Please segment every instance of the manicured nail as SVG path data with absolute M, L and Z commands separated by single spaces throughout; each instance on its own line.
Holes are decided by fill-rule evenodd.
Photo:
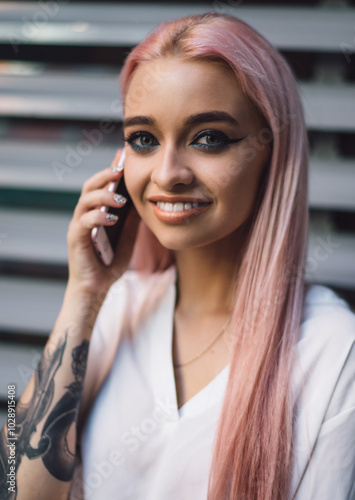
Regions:
M 120 158 L 117 164 L 118 165 L 113 166 L 112 170 L 114 173 L 118 172 L 122 172 L 124 168 L 125 154 L 125 150 L 123 150 L 121 154 Z
M 122 165 L 116 165 L 112 167 L 112 171 L 113 173 L 122 172 L 124 168 L 124 166 Z
M 114 198 L 115 202 L 116 202 L 120 204 L 125 204 L 127 202 L 127 198 L 126 198 L 123 196 L 119 194 L 115 194 L 113 198 Z
M 119 217 L 118 216 L 113 214 L 107 213 L 106 216 L 107 221 L 110 222 L 115 222 L 117 221 Z

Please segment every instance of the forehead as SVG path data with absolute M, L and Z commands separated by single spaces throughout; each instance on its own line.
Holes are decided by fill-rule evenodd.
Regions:
M 124 105 L 126 117 L 138 114 L 165 113 L 179 109 L 181 114 L 190 114 L 208 109 L 219 109 L 240 114 L 250 113 L 251 102 L 244 94 L 232 70 L 222 63 L 214 61 L 203 61 L 183 60 L 176 57 L 162 58 L 140 64 L 134 73 L 129 84 Z

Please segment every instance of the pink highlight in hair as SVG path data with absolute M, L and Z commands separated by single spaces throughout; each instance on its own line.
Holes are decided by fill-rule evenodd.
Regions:
M 294 409 L 290 389 L 290 379 L 302 316 L 304 296 L 304 272 L 308 223 L 307 184 L 307 141 L 302 109 L 294 77 L 284 59 L 268 42 L 245 23 L 233 17 L 212 12 L 201 16 L 191 16 L 163 24 L 129 54 L 120 76 L 122 96 L 126 96 L 130 78 L 139 64 L 158 58 L 175 57 L 191 60 L 208 60 L 221 61 L 233 70 L 242 89 L 260 111 L 272 132 L 272 153 L 269 167 L 260 188 L 257 204 L 250 222 L 250 232 L 235 284 L 235 303 L 229 340 L 233 353 L 228 384 L 216 436 L 209 480 L 208 500 L 283 500 L 288 499 L 292 466 L 293 429 L 292 425 Z M 166 269 L 173 261 L 173 254 L 162 246 L 142 221 L 131 266 L 152 272 Z

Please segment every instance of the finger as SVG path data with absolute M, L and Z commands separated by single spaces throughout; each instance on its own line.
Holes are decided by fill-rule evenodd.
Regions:
M 110 191 L 107 189 L 101 189 L 99 190 L 91 191 L 82 195 L 79 200 L 74 213 L 76 218 L 80 217 L 86 212 L 93 209 L 98 208 L 102 206 L 113 207 L 122 207 L 127 202 L 127 198 L 124 197 L 118 193 Z
M 112 214 L 104 212 L 100 210 L 93 210 L 82 215 L 78 221 L 72 223 L 69 228 L 68 235 L 68 240 L 71 244 L 75 244 L 75 242 L 84 241 L 90 241 L 91 237 L 91 230 L 95 227 L 103 225 L 104 226 L 111 226 L 116 224 L 119 218 Z
M 124 147 L 123 149 L 118 149 L 113 160 L 111 164 L 111 169 L 115 169 L 119 164 L 119 162 L 124 151 Z
M 84 194 L 94 190 L 103 188 L 107 186 L 110 182 L 119 180 L 123 174 L 122 172 L 113 172 L 111 166 L 95 174 L 84 182 L 81 193 Z
M 100 210 L 93 210 L 86 213 L 80 218 L 80 223 L 84 229 L 90 230 L 93 228 L 101 225 L 108 226 L 114 225 L 119 220 L 119 216 L 113 214 L 109 212 L 104 212 Z

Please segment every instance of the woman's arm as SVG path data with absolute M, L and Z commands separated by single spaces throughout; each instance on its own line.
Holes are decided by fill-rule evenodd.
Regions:
M 93 308 L 97 306 L 96 298 L 73 290 L 68 287 L 64 299 L 63 306 L 39 364 L 16 408 L 15 419 L 16 423 L 15 432 L 5 426 L 2 431 L 0 445 L 0 458 L 4 474 L 2 480 L 0 494 L 0 499 L 64 498 L 69 490 L 74 468 L 76 441 L 76 426 L 86 366 L 88 347 L 94 320 Z
M 110 285 L 121 276 L 128 264 L 133 247 L 139 219 L 134 209 L 129 217 L 113 264 L 108 269 L 97 260 L 91 241 L 91 229 L 100 224 L 113 225 L 106 221 L 105 214 L 98 209 L 103 204 L 114 206 L 113 195 L 106 190 L 107 183 L 120 177 L 123 173 L 113 173 L 111 169 L 106 169 L 92 177 L 85 184 L 68 231 L 69 265 L 69 279 L 60 313 L 45 347 L 43 355 L 36 370 L 16 407 L 16 430 L 4 426 L 0 436 L 0 499 L 7 499 L 62 499 L 67 498 L 74 472 L 78 414 L 86 368 L 89 343 L 96 318 Z M 113 165 L 117 162 L 120 152 L 113 161 Z

